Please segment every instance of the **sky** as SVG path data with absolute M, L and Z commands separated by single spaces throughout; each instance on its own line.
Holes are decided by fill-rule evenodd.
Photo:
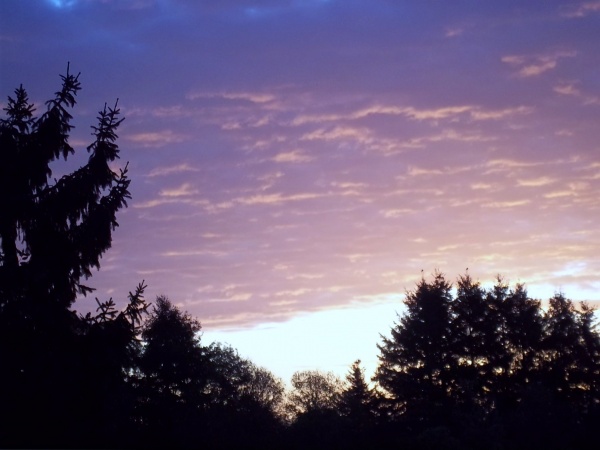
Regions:
M 499 274 L 512 284 L 524 281 L 532 298 L 547 299 L 560 290 L 573 300 L 600 301 L 600 51 L 600 1 L 508 0 L 494 2 L 413 0 L 2 0 L 0 7 L 0 107 L 21 83 L 40 112 L 60 85 L 59 74 L 82 72 L 71 142 L 78 152 L 70 161 L 55 164 L 55 177 L 85 162 L 98 110 L 117 101 L 125 120 L 119 130 L 120 168 L 128 161 L 132 198 L 127 209 L 120 212 L 112 246 L 89 284 L 97 288 L 94 296 L 123 305 L 128 292 L 144 279 L 148 301 L 162 294 L 202 322 L 204 343 L 223 341 L 287 381 L 295 370 L 331 370 L 343 377 L 355 359 L 361 359 L 370 374 L 377 364 L 377 345 L 402 313 L 404 293 L 438 269 L 452 280 L 466 272 L 487 286 Z M 93 297 L 76 302 L 79 310 L 93 309 Z

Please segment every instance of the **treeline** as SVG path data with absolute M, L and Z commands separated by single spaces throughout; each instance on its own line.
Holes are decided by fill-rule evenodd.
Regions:
M 143 282 L 128 297 L 125 308 L 117 310 L 114 300 L 98 301 L 95 313 L 77 314 L 71 308 L 78 297 L 93 292 L 84 282 L 99 265 L 100 257 L 110 247 L 117 214 L 129 198 L 127 169 L 115 173 L 110 167 L 119 156 L 116 131 L 121 121 L 117 106 L 100 111 L 87 165 L 54 181 L 51 166 L 60 157 L 68 158 L 74 151 L 68 143 L 71 114 L 80 85 L 78 78 L 67 71 L 62 87 L 37 119 L 22 86 L 7 102 L 5 119 L 0 119 L 0 409 L 0 447 L 143 448 L 387 448 L 432 449 L 595 448 L 595 426 L 600 418 L 600 338 L 595 326 L 593 311 L 586 304 L 575 305 L 559 293 L 545 305 L 528 297 L 523 284 L 511 288 L 499 278 L 491 289 L 485 289 L 465 273 L 453 285 L 439 272 L 429 281 L 423 278 L 406 296 L 406 311 L 379 344 L 380 363 L 372 380 L 366 380 L 359 360 L 350 367 L 345 380 L 315 370 L 294 373 L 289 387 L 268 371 L 239 356 L 233 348 L 219 344 L 203 345 L 199 321 L 176 307 L 165 297 L 146 303 Z
M 459 448 L 509 448 L 519 447 L 556 448 L 582 448 L 596 440 L 593 423 L 600 418 L 600 339 L 595 329 L 593 311 L 585 304 L 575 305 L 561 294 L 556 294 L 543 309 L 540 301 L 529 298 L 522 283 L 511 290 L 500 277 L 491 289 L 485 290 L 467 274 L 459 277 L 456 283 L 456 295 L 452 295 L 452 286 L 441 273 L 436 273 L 431 283 L 422 279 L 405 299 L 407 311 L 380 346 L 380 363 L 374 379 L 380 392 L 378 410 L 389 422 L 421 434 L 425 440 L 433 439 L 436 432 L 456 443 Z

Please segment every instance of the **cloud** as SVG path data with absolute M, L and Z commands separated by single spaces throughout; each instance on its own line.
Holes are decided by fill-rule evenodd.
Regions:
M 556 198 L 560 198 L 574 196 L 577 194 L 571 190 L 564 190 L 562 191 L 556 191 L 545 194 L 544 195 L 545 198 L 551 199 Z
M 175 250 L 162 252 L 160 256 L 171 257 L 190 257 L 203 256 L 222 257 L 227 255 L 227 252 L 202 249 L 198 250 Z
M 194 206 L 202 206 L 208 209 L 214 208 L 210 201 L 205 199 L 196 199 L 189 196 L 160 196 L 162 197 L 141 202 L 137 202 L 133 204 L 133 208 L 140 209 L 147 209 L 169 204 L 186 204 Z
M 451 28 L 446 28 L 445 33 L 445 37 L 450 38 L 451 38 L 462 35 L 464 31 L 464 29 L 459 27 L 455 27 Z
M 563 14 L 564 17 L 573 18 L 580 18 L 585 17 L 591 14 L 600 12 L 600 1 L 593 2 L 583 2 L 576 6 L 570 6 Z
M 208 301 L 212 303 L 217 302 L 243 302 L 247 301 L 253 297 L 253 293 L 241 293 L 237 294 L 234 294 L 227 297 L 216 298 L 212 298 Z
M 312 273 L 297 273 L 290 275 L 286 276 L 286 279 L 291 280 L 299 279 L 308 280 L 322 279 L 326 275 L 319 273 L 318 274 Z
M 351 263 L 355 263 L 370 260 L 374 255 L 370 253 L 351 253 L 353 254 L 341 255 L 345 258 Z
M 200 170 L 187 163 L 184 163 L 172 166 L 159 167 L 151 170 L 146 176 L 149 177 L 153 177 L 164 176 L 186 172 L 197 172 Z
M 552 69 L 556 68 L 559 60 L 563 58 L 568 58 L 575 57 L 578 53 L 575 51 L 560 50 L 552 53 L 540 55 L 509 55 L 501 57 L 501 61 L 517 69 L 517 75 L 525 78 L 538 76 Z
M 407 175 L 412 176 L 434 175 L 441 175 L 445 173 L 441 170 L 437 169 L 425 169 L 414 167 L 409 167 L 407 174 Z
M 473 170 L 476 166 L 463 166 L 445 167 L 438 169 L 430 169 L 413 166 L 409 166 L 407 171 L 407 175 L 412 177 L 417 176 L 443 175 L 452 175 Z
M 298 288 L 300 289 L 292 290 L 286 290 L 277 292 L 273 295 L 276 297 L 295 297 L 302 296 L 311 292 L 312 290 L 313 289 L 305 288 Z
M 409 208 L 398 208 L 396 209 L 389 209 L 381 210 L 380 213 L 386 219 L 403 217 L 403 216 L 416 213 L 418 211 L 417 210 Z
M 563 95 L 578 97 L 583 99 L 583 105 L 593 105 L 600 104 L 600 97 L 587 94 L 583 93 L 576 85 L 576 83 L 572 82 L 570 83 L 563 83 L 558 85 L 553 88 L 554 92 Z
M 534 108 L 525 106 L 517 106 L 519 107 L 501 109 L 499 110 L 475 110 L 471 111 L 471 117 L 475 120 L 496 120 L 503 119 L 507 117 L 530 114 L 534 111 Z
M 312 161 L 314 158 L 311 156 L 306 154 L 301 150 L 291 150 L 293 151 L 279 153 L 270 160 L 279 163 L 300 163 Z
M 438 120 L 456 116 L 473 110 L 473 106 L 464 105 L 462 106 L 450 106 L 431 109 L 418 109 L 410 107 L 404 109 L 403 114 L 410 118 L 418 120 Z
M 200 237 L 207 239 L 212 239 L 219 238 L 223 236 L 222 234 L 210 233 L 204 233 L 200 235 L 202 236 Z
M 518 180 L 517 183 L 519 186 L 528 187 L 539 187 L 548 185 L 556 182 L 556 179 L 545 176 L 537 178 Z
M 510 208 L 527 205 L 527 204 L 531 203 L 531 200 L 523 199 L 524 200 L 506 201 L 499 201 L 487 203 L 480 205 L 485 208 Z
M 532 162 L 528 162 L 520 161 L 512 159 L 492 159 L 486 163 L 486 166 L 491 168 L 495 170 L 506 170 L 520 168 L 530 167 L 539 165 L 542 163 Z
M 262 195 L 256 195 L 248 197 L 244 197 L 235 199 L 235 202 L 246 205 L 259 205 L 263 204 L 267 205 L 280 204 L 290 202 L 300 201 L 314 199 L 325 196 L 324 194 L 310 193 L 301 193 L 288 195 L 284 195 L 280 193 L 274 193 L 276 194 Z
M 330 185 L 344 189 L 348 189 L 359 188 L 367 187 L 368 185 L 367 183 L 359 182 L 337 182 L 335 181 L 330 183 L 332 184 Z
M 296 117 L 292 120 L 291 124 L 296 126 L 311 123 L 333 122 L 340 121 L 351 121 L 363 119 L 373 115 L 380 115 L 403 116 L 413 120 L 422 121 L 438 121 L 444 119 L 455 119 L 460 116 L 467 116 L 474 120 L 496 120 L 515 115 L 530 114 L 534 109 L 530 107 L 522 106 L 497 110 L 490 110 L 479 106 L 469 105 L 462 105 L 442 106 L 435 108 L 424 109 L 411 106 L 400 106 L 376 104 L 345 114 L 336 113 L 328 114 L 303 114 Z
M 361 129 L 352 127 L 342 126 L 337 126 L 332 129 L 327 129 L 321 128 L 303 135 L 300 139 L 303 140 L 327 140 L 350 139 L 355 139 L 361 141 L 368 140 L 370 132 L 364 128 Z
M 186 95 L 186 99 L 193 100 L 202 99 L 219 98 L 227 100 L 237 101 L 241 100 L 256 104 L 264 104 L 272 102 L 277 98 L 273 94 L 252 92 L 212 92 L 192 91 Z
M 181 143 L 188 139 L 187 135 L 183 134 L 178 134 L 171 130 L 162 130 L 164 131 L 135 133 L 125 137 L 125 139 L 145 147 L 159 147 L 175 143 Z
M 438 142 L 449 141 L 472 142 L 487 142 L 496 140 L 497 138 L 493 136 L 486 136 L 481 134 L 477 132 L 470 132 L 468 131 L 464 132 L 458 131 L 455 129 L 444 129 L 441 133 L 426 137 L 420 138 L 414 141 L 421 141 Z
M 564 84 L 558 85 L 553 88 L 554 92 L 564 95 L 568 95 L 579 96 L 581 93 L 579 89 L 575 87 L 576 86 L 572 83 L 567 83 L 569 84 Z
M 369 186 L 367 183 L 357 182 L 334 182 L 336 181 L 330 183 L 331 186 L 342 190 L 336 193 L 342 196 L 359 196 L 364 195 L 365 191 Z
M 493 185 L 486 183 L 472 183 L 469 187 L 473 190 L 491 190 L 493 187 Z
M 537 76 L 547 71 L 555 68 L 557 64 L 557 60 L 543 60 L 538 63 L 531 64 L 521 68 L 519 71 L 519 76 L 526 77 Z
M 269 302 L 269 306 L 278 307 L 295 305 L 299 303 L 299 301 L 297 300 L 279 300 L 277 301 L 273 301 Z
M 257 177 L 257 180 L 261 182 L 260 190 L 265 191 L 271 188 L 279 181 L 284 177 L 284 173 L 280 171 L 275 171 L 277 172 L 270 173 L 263 175 Z
M 185 183 L 180 186 L 176 188 L 168 189 L 164 189 L 159 192 L 159 196 L 164 197 L 181 197 L 190 196 L 198 193 L 198 190 L 193 188 L 190 183 Z

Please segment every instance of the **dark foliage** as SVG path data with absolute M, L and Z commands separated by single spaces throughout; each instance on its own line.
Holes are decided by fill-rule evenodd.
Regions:
M 233 448 L 242 447 L 259 448 L 271 445 L 280 433 L 280 423 L 275 415 L 283 397 L 283 384 L 267 371 L 242 358 L 231 347 L 215 344 L 205 347 L 200 342 L 200 323 L 187 314 L 182 312 L 165 297 L 159 297 L 154 308 L 143 329 L 144 346 L 141 355 L 136 383 L 138 392 L 137 417 L 141 447 L 158 446 L 196 448 L 198 439 L 210 448 Z
M 360 367 L 361 361 L 357 360 L 352 365 L 346 377 L 346 384 L 339 397 L 338 410 L 343 419 L 344 436 L 347 441 L 352 443 L 353 448 L 368 448 L 373 441 L 373 435 L 375 428 L 377 417 L 376 407 L 377 408 L 376 395 L 369 386 L 364 376 L 364 370 Z
M 437 273 L 431 284 L 422 278 L 414 292 L 408 292 L 406 300 L 407 314 L 400 319 L 400 324 L 392 330 L 391 338 L 384 338 L 383 343 L 379 348 L 381 352 L 380 363 L 376 377 L 378 383 L 390 396 L 383 401 L 388 414 L 392 418 L 401 416 L 411 418 L 426 426 L 432 423 L 444 423 L 448 415 L 450 404 L 450 394 L 455 388 L 451 375 L 455 364 L 453 350 L 451 346 L 452 325 L 451 320 L 451 284 L 447 282 L 441 274 Z
M 406 301 L 407 311 L 380 346 L 380 363 L 375 379 L 384 391 L 380 407 L 388 421 L 387 429 L 408 429 L 413 437 L 402 441 L 420 448 L 439 448 L 443 440 L 445 446 L 461 448 L 520 448 L 534 445 L 546 448 L 584 448 L 593 441 L 588 423 L 597 413 L 600 402 L 600 390 L 598 386 L 600 355 L 598 349 L 600 338 L 595 328 L 591 309 L 583 303 L 578 309 L 560 293 L 551 299 L 545 311 L 540 302 L 529 298 L 523 284 L 510 290 L 500 277 L 493 288 L 487 292 L 467 274 L 458 278 L 455 297 L 451 292 L 451 286 L 442 274 L 436 273 L 432 282 L 422 279 L 415 290 L 408 293 Z
M 4 414 L 0 423 L 0 446 L 57 446 L 106 445 L 117 442 L 112 438 L 127 435 L 129 402 L 132 397 L 126 379 L 133 366 L 138 344 L 136 337 L 145 307 L 142 284 L 130 297 L 127 309 L 118 313 L 112 300 L 98 304 L 97 315 L 79 316 L 70 309 L 77 297 L 93 290 L 82 283 L 100 264 L 101 255 L 111 246 L 111 234 L 117 225 L 116 214 L 129 197 L 126 169 L 115 174 L 108 165 L 119 156 L 116 131 L 121 121 L 118 108 L 104 107 L 93 130 L 94 142 L 88 147 L 89 157 L 87 164 L 57 180 L 52 178 L 51 164 L 60 157 L 66 159 L 75 152 L 68 142 L 72 116 L 69 111 L 80 88 L 79 78 L 66 71 L 60 90 L 46 104 L 47 110 L 38 117 L 22 86 L 8 100 L 5 119 L 0 120 L 0 346 L 0 400 Z

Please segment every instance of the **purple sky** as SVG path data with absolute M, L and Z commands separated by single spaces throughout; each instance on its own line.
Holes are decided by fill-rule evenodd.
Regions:
M 320 310 L 327 324 L 312 331 L 321 340 L 331 339 L 332 326 L 350 348 L 360 320 L 343 328 L 351 310 L 371 323 L 372 356 L 355 356 L 374 361 L 374 343 L 393 323 L 402 293 L 437 268 L 453 279 L 468 267 L 471 275 L 487 284 L 499 272 L 511 282 L 526 281 L 531 296 L 547 298 L 559 289 L 572 299 L 600 300 L 600 50 L 600 1 L 537 1 L 265 0 L 261 1 L 123 0 L 2 0 L 0 7 L 0 105 L 21 82 L 40 108 L 58 87 L 68 61 L 82 82 L 72 141 L 83 159 L 97 111 L 118 98 L 125 120 L 119 133 L 123 164 L 129 160 L 133 199 L 121 215 L 113 243 L 92 283 L 99 298 L 120 300 L 144 278 L 149 300 L 162 293 L 200 319 L 208 336 L 229 336 L 239 347 L 269 323 L 291 339 L 293 325 Z M 295 350 L 297 355 L 313 353 L 316 344 Z M 352 355 L 338 364 L 351 364 Z

